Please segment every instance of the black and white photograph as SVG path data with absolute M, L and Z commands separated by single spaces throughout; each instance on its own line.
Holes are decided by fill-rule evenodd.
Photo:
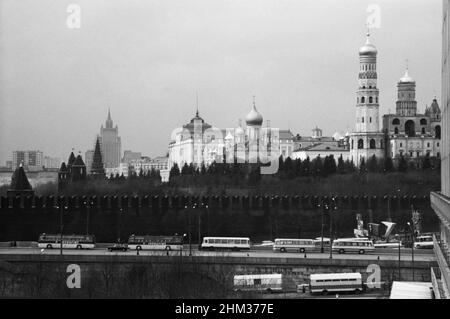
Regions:
M 161 308 L 162 317 L 193 318 L 256 317 L 279 318 L 283 312 L 281 300 L 296 308 L 324 299 L 339 300 L 428 299 L 450 299 L 450 0 L 0 0 L 0 299 L 144 299 Z

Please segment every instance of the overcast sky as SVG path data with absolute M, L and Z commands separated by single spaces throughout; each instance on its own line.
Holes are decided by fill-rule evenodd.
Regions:
M 410 74 L 417 81 L 417 100 L 420 113 L 436 94 L 440 103 L 441 28 L 442 0 L 388 0 L 384 1 L 340 0 L 76 0 L 0 0 L 0 166 L 12 156 L 12 150 L 39 149 L 46 155 L 61 157 L 66 160 L 72 148 L 83 153 L 93 147 L 94 139 L 106 117 L 108 107 L 122 139 L 122 150 L 139 151 L 151 157 L 166 154 L 171 131 L 189 121 L 194 116 L 198 91 L 200 115 L 209 123 L 220 128 L 234 127 L 249 112 L 254 94 L 258 110 L 273 127 L 290 128 L 294 134 L 309 135 L 314 126 L 320 126 L 326 135 L 353 129 L 354 124 L 358 69 L 358 48 L 364 44 L 369 4 L 377 4 L 381 10 L 380 28 L 371 30 L 371 40 L 378 50 L 378 85 L 380 89 L 380 115 L 395 110 L 396 84 L 405 71 L 405 60 L 409 59 Z M 67 28 L 67 6 L 74 3 L 81 7 L 81 29 Z

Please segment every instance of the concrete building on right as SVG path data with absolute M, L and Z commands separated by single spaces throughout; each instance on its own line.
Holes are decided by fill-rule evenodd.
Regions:
M 443 0 L 442 48 L 442 125 L 441 170 L 441 192 L 431 192 L 431 205 L 440 220 L 440 240 L 434 239 L 434 250 L 439 268 L 432 268 L 432 282 L 436 298 L 450 299 L 450 271 L 449 267 L 450 261 L 450 168 L 450 40 L 450 0 Z

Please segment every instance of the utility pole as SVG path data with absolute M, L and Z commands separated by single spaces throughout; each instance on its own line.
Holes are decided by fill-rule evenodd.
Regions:
M 63 206 L 58 207 L 60 208 L 60 254 L 62 257 L 63 253 L 63 227 L 64 229 L 63 222 Z

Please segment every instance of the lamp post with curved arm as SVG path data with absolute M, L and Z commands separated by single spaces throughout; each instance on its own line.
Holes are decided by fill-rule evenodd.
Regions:
M 64 210 L 68 211 L 68 206 L 62 205 L 60 206 L 55 206 L 55 208 L 60 210 L 60 254 L 62 257 L 63 253 L 63 236 L 64 222 L 63 218 L 64 212 Z
M 413 281 L 415 281 L 415 277 L 414 260 L 414 242 L 415 244 L 414 236 L 414 232 L 412 226 L 410 222 L 407 222 L 407 224 L 409 227 L 411 233 L 412 245 L 411 249 L 412 253 L 412 273 Z

